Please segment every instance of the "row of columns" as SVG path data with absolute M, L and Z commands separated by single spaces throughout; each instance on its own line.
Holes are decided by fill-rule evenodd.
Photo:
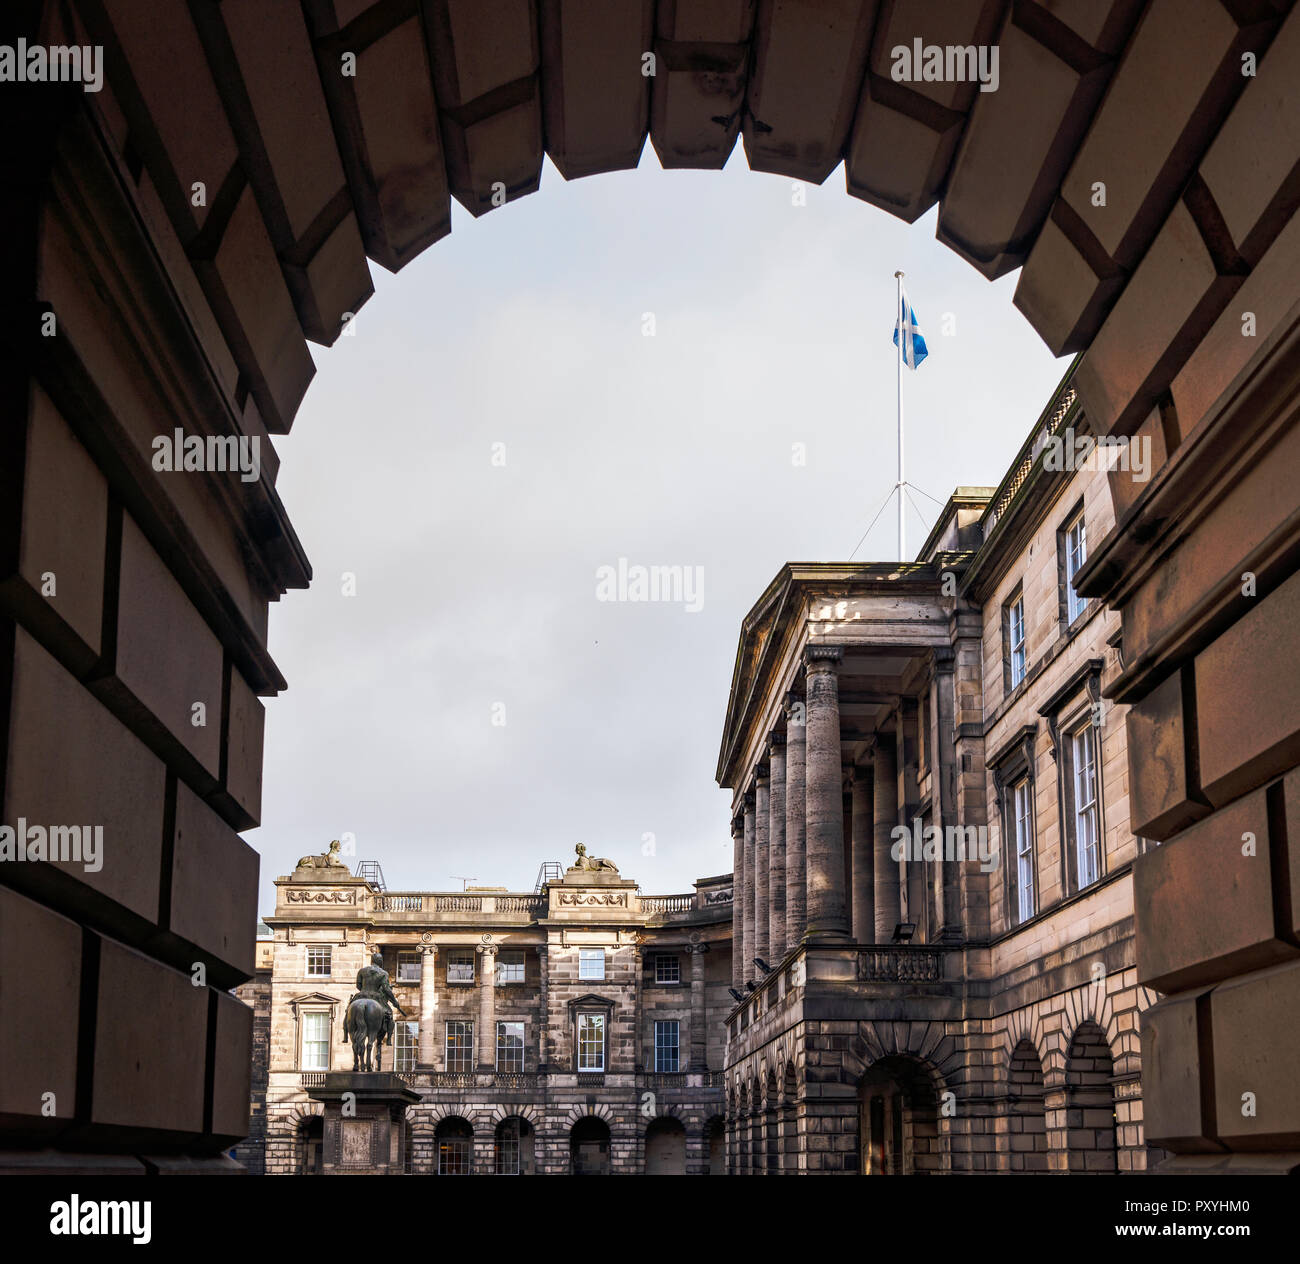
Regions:
M 481 944 L 476 948 L 480 958 L 478 965 L 477 1063 L 480 1071 L 495 1069 L 496 1056 L 495 1009 L 495 966 L 498 947 L 492 944 Z M 436 1038 L 436 945 L 421 945 L 421 960 L 417 1046 L 417 1065 L 424 1068 L 434 1068 L 437 1055 Z M 542 1001 L 545 1014 L 546 986 L 545 948 L 539 950 L 542 957 Z M 547 1049 L 543 1045 L 539 1055 L 544 1063 Z
M 786 732 L 772 735 L 754 772 L 754 787 L 743 795 L 741 813 L 733 822 L 733 862 L 736 876 L 733 903 L 733 987 L 740 992 L 759 971 L 756 959 L 773 966 L 803 940 L 890 943 L 904 915 L 900 863 L 891 853 L 902 807 L 915 805 L 916 745 L 928 743 L 933 778 L 931 824 L 951 822 L 962 806 L 956 794 L 952 751 L 932 730 L 951 731 L 955 720 L 952 651 L 935 651 L 930 732 L 919 732 L 914 701 L 900 700 L 898 734 L 879 734 L 867 743 L 867 761 L 848 769 L 851 818 L 846 841 L 838 673 L 844 651 L 837 646 L 808 646 L 804 656 L 804 697 L 791 692 L 784 701 Z M 936 928 L 945 939 L 957 933 L 962 919 L 959 876 L 944 863 Z M 913 903 L 929 900 L 931 872 L 924 870 Z M 908 907 L 909 920 L 919 921 L 919 907 Z
M 786 731 L 769 736 L 765 761 L 756 766 L 754 788 L 743 793 L 741 814 L 733 821 L 733 988 L 743 990 L 758 958 L 773 966 L 806 936 L 848 935 L 842 862 L 837 872 L 834 859 L 843 857 L 838 690 L 836 670 L 842 651 L 835 647 L 810 647 L 806 654 L 805 697 L 792 692 L 784 700 Z
M 709 951 L 709 944 L 697 943 L 678 947 L 690 958 L 690 1045 L 681 1051 L 682 1069 L 707 1070 L 707 1033 L 705 953 Z M 495 1001 L 497 944 L 481 944 L 476 948 L 480 958 L 478 972 L 477 1063 L 479 1072 L 493 1072 L 496 1064 Z M 436 1036 L 436 945 L 421 945 L 421 956 L 417 1050 L 417 1066 L 434 1069 L 437 1057 Z M 547 946 L 534 946 L 540 962 L 540 1006 L 538 1060 L 540 1069 L 545 1071 L 551 1063 L 553 1046 L 549 1009 L 549 990 Z M 639 1032 L 642 1013 L 642 948 L 635 948 L 634 1002 Z

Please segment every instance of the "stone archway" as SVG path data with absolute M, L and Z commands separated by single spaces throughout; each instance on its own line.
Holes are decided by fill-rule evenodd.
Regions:
M 434 1134 L 435 1165 L 434 1172 L 439 1175 L 468 1175 L 473 1173 L 474 1128 L 468 1119 L 460 1116 L 448 1114 L 438 1121 Z
M 497 1122 L 494 1131 L 494 1157 L 493 1169 L 496 1175 L 524 1175 L 536 1173 L 536 1130 L 533 1123 L 523 1114 L 508 1114 Z
M 728 1175 L 726 1131 L 726 1119 L 718 1114 L 705 1121 L 704 1133 L 706 1164 L 706 1175 Z
M 1048 1170 L 1046 1113 L 1044 1097 L 1045 1087 L 1042 1063 L 1036 1048 L 1027 1038 L 1022 1038 L 1011 1051 L 1007 1075 L 1007 1124 L 1009 1139 L 1008 1167 L 1012 1172 L 1044 1172 Z
M 820 183 L 842 162 L 848 192 L 910 221 L 938 201 L 938 236 L 989 278 L 1023 265 L 1014 300 L 1053 351 L 1086 350 L 1075 380 L 1097 434 L 1137 435 L 1153 444 L 1152 482 L 1116 486 L 1118 529 L 1092 553 L 1077 588 L 1124 611 L 1123 663 L 1110 691 L 1126 704 L 1135 833 L 1169 843 L 1223 812 L 1249 812 L 1300 760 L 1300 698 L 1287 689 L 1300 638 L 1300 516 L 1290 472 L 1300 461 L 1300 332 L 1294 134 L 1281 125 L 1300 66 L 1300 18 L 1286 0 L 1244 5 L 1117 0 L 1062 10 L 1032 1 L 933 8 L 925 43 L 999 50 L 999 83 L 896 81 L 892 53 L 920 36 L 911 6 L 858 3 L 737 5 L 688 18 L 686 6 L 630 4 L 612 12 L 521 0 L 506 21 L 466 5 L 452 24 L 446 3 L 165 6 L 25 0 L 13 13 L 14 33 L 32 44 L 101 44 L 107 61 L 101 94 L 10 84 L 3 230 L 0 390 L 16 423 L 0 439 L 4 516 L 0 534 L 0 731 L 6 752 L 5 819 L 105 822 L 105 829 L 158 840 L 180 804 L 213 838 L 209 869 L 232 893 L 229 920 L 203 948 L 210 993 L 183 990 L 195 946 L 172 943 L 156 924 L 163 847 L 139 854 L 120 882 L 5 867 L 5 913 L 50 940 L 49 969 L 74 978 L 80 949 L 58 937 L 62 922 L 89 925 L 106 947 L 100 986 L 113 996 L 119 962 L 138 952 L 193 1033 L 211 1001 L 241 1033 L 246 1022 L 227 991 L 250 974 L 257 862 L 236 834 L 259 821 L 263 703 L 286 684 L 266 645 L 268 603 L 310 580 L 310 567 L 274 487 L 274 459 L 257 481 L 231 488 L 156 479 L 148 456 L 161 419 L 206 438 L 264 440 L 289 429 L 314 371 L 306 341 L 331 344 L 372 292 L 366 257 L 396 270 L 449 230 L 452 196 L 477 214 L 538 188 L 544 151 L 567 179 L 636 165 L 648 137 L 665 166 L 721 167 L 740 137 L 752 168 Z M 1142 855 L 1134 868 L 1142 926 L 1164 926 L 1141 982 L 1167 995 L 1146 1023 L 1208 1080 L 1215 1070 L 1185 1033 L 1189 989 L 1241 978 L 1240 958 L 1176 929 L 1238 921 L 1225 886 L 1203 890 L 1184 847 Z M 157 1146 L 213 1159 L 238 1138 L 247 1031 L 210 1061 L 143 1031 L 135 1048 L 65 1050 L 111 1076 L 148 1057 L 148 1073 L 218 1105 L 209 1134 L 193 1119 L 141 1123 Z M 1250 1035 L 1282 1067 L 1300 963 L 1290 963 L 1283 1007 L 1237 998 L 1278 1018 Z M 41 590 L 46 557 L 83 581 L 79 601 L 54 608 Z M 1197 1151 L 1204 1139 L 1153 1110 L 1150 1137 Z M 1297 1149 L 1300 1133 L 1278 1138 L 1245 1120 L 1232 1144 Z M 222 723 L 187 729 L 196 683 Z M 37 1103 L 45 1086 L 36 1067 L 14 1097 Z M 65 531 L 56 506 L 77 503 L 76 530 Z M 52 1031 L 73 1032 L 72 1012 L 53 1016 Z
M 611 1171 L 611 1156 L 610 1152 L 611 1134 L 609 1124 L 599 1115 L 588 1115 L 581 1118 L 571 1127 L 569 1137 L 570 1161 L 570 1174 L 575 1175 L 609 1175 Z
M 686 1175 L 686 1160 L 687 1140 L 685 1127 L 680 1120 L 671 1116 L 662 1116 L 651 1121 L 645 1131 L 645 1175 Z
M 1065 1072 L 1068 1169 L 1073 1174 L 1108 1174 L 1117 1172 L 1117 1130 L 1115 1104 L 1113 1057 L 1105 1033 L 1095 1022 L 1087 1021 L 1078 1027 L 1070 1043 Z
M 907 1175 L 938 1174 L 945 1169 L 938 1125 L 938 1099 L 930 1070 L 915 1058 L 894 1055 L 880 1059 L 869 1068 L 858 1084 L 859 1112 L 860 1173 L 864 1175 Z
M 302 1175 L 321 1175 L 323 1171 L 323 1115 L 314 1115 L 305 1118 L 298 1124 L 297 1137 L 299 1156 L 299 1170 Z

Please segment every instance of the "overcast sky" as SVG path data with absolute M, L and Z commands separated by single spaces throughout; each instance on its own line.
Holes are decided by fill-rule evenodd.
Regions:
M 789 178 L 749 173 L 739 145 L 724 173 L 662 172 L 648 143 L 639 170 L 568 183 L 547 163 L 540 192 L 475 221 L 453 202 L 453 233 L 394 276 L 372 264 L 377 292 L 332 350 L 313 348 L 319 371 L 281 451 L 280 492 L 315 570 L 313 585 L 272 607 L 269 644 L 290 688 L 267 705 L 263 826 L 245 836 L 262 853 L 262 912 L 273 908 L 272 878 L 337 837 L 354 835 L 357 859 L 380 860 L 390 890 L 460 890 L 461 878 L 530 891 L 544 859 L 569 863 L 578 840 L 654 893 L 689 892 L 693 879 L 730 871 L 729 797 L 713 780 L 741 620 L 786 560 L 845 560 L 895 482 L 894 270 L 901 267 L 931 354 L 916 373 L 905 371 L 909 481 L 941 500 L 958 484 L 997 484 L 1063 371 L 1011 303 L 1016 275 L 991 284 L 934 239 L 934 212 L 911 227 L 844 193 L 842 170 L 798 201 Z M 598 569 L 628 565 L 702 567 L 702 605 L 598 601 Z M 877 522 L 857 560 L 897 558 L 893 506 Z M 925 522 L 908 506 L 908 556 L 919 547 L 938 507 L 914 491 Z

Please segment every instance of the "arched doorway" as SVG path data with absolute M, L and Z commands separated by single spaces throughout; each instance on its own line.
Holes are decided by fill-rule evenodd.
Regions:
M 1033 1044 L 1028 1039 L 1021 1039 L 1013 1049 L 1008 1074 L 1007 1115 L 1008 1144 L 1007 1167 L 1014 1172 L 1042 1172 L 1048 1170 L 1044 1083 L 1041 1061 Z
M 589 1116 L 575 1123 L 570 1134 L 571 1173 L 575 1175 L 610 1175 L 610 1131 L 606 1121 L 595 1116 Z
M 1090 1019 L 1079 1026 L 1070 1045 L 1066 1068 L 1067 1161 L 1069 1173 L 1092 1174 L 1116 1173 L 1118 1169 L 1112 1056 L 1104 1031 Z
M 495 1133 L 494 1154 L 494 1172 L 499 1175 L 535 1174 L 535 1132 L 530 1122 L 521 1116 L 511 1116 L 498 1123 Z
M 736 1129 L 738 1140 L 738 1174 L 747 1175 L 753 1171 L 751 1127 L 752 1123 L 750 1111 L 751 1101 L 751 1088 L 747 1085 L 740 1090 L 739 1105 L 736 1121 Z
M 725 1148 L 725 1120 L 720 1116 L 715 1116 L 706 1123 L 705 1130 L 707 1165 L 706 1175 L 728 1175 Z
M 780 1141 L 778 1130 L 777 1087 L 775 1072 L 770 1070 L 767 1078 L 763 1129 L 764 1135 L 765 1169 L 768 1174 L 779 1174 L 781 1168 Z
M 686 1133 L 684 1125 L 677 1119 L 670 1117 L 662 1117 L 651 1121 L 646 1130 L 645 1141 L 645 1175 L 686 1175 Z
M 436 1174 L 459 1175 L 471 1174 L 472 1168 L 473 1130 L 469 1122 L 458 1116 L 448 1116 L 439 1122 L 435 1131 Z
M 305 1175 L 318 1175 L 322 1173 L 323 1167 L 322 1151 L 323 1147 L 323 1116 L 314 1116 L 300 1123 L 299 1134 L 300 1158 L 300 1172 Z
M 792 1173 L 798 1171 L 799 1140 L 798 1135 L 798 1089 L 796 1072 L 793 1064 L 788 1062 L 783 1079 L 781 1102 L 781 1135 L 782 1172 Z
M 929 1075 L 922 1065 L 911 1057 L 891 1056 L 878 1061 L 866 1072 L 859 1084 L 860 1172 L 865 1175 L 929 1174 L 943 1171 L 943 1157 L 939 1141 L 937 1096 Z

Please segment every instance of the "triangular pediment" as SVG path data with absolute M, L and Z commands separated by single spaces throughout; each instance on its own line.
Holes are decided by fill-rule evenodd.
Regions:
M 612 1009 L 615 1005 L 615 1001 L 611 998 L 592 993 L 588 993 L 568 1001 L 568 1008 L 572 1009 L 583 1006 L 598 1006 Z
M 319 1003 L 323 1002 L 332 1005 L 343 1004 L 339 997 L 316 992 L 312 992 L 291 998 L 289 1003 L 294 1006 Z

